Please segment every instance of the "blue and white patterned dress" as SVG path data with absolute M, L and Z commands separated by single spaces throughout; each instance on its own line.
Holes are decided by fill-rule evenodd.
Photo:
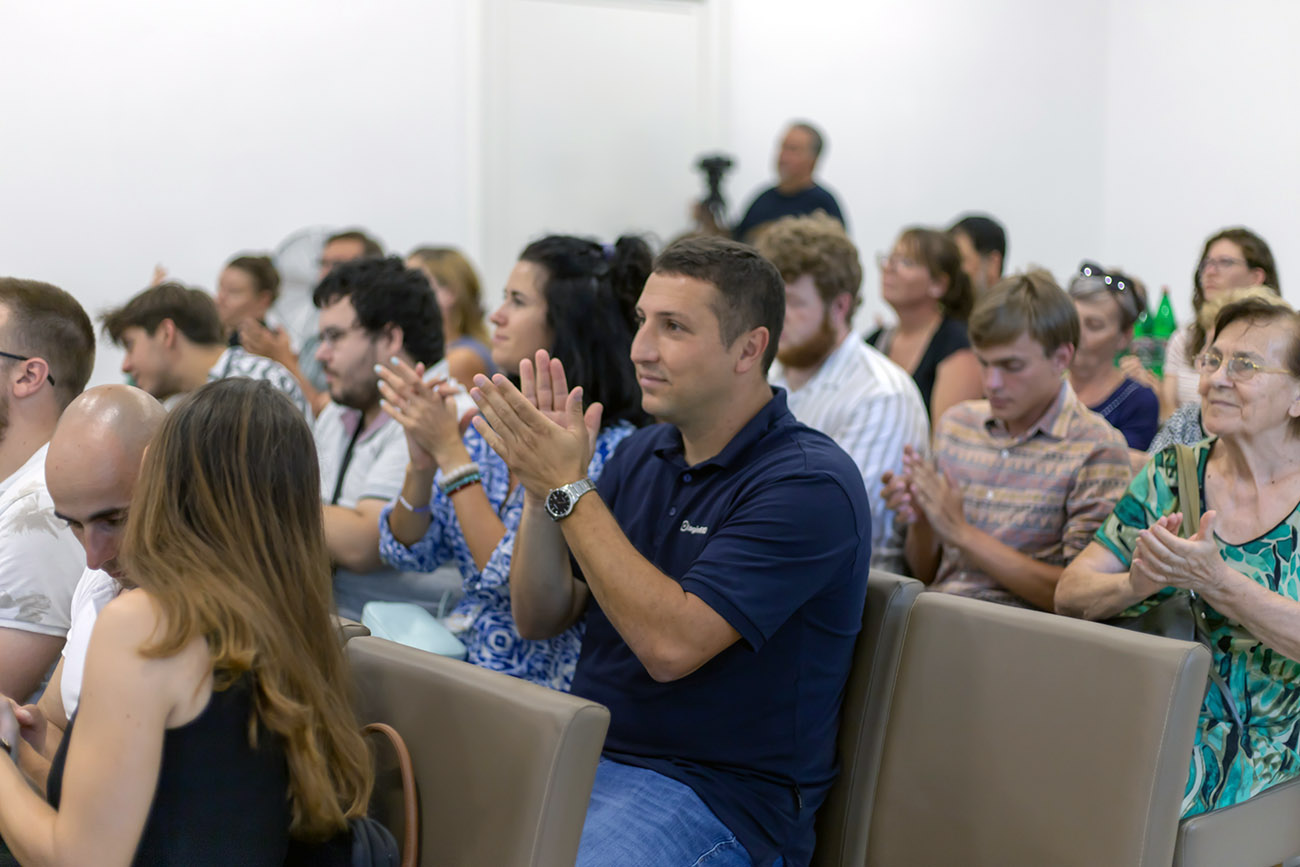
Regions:
M 559 690 L 568 690 L 581 647 L 582 623 L 553 638 L 544 640 L 524 640 L 519 634 L 512 614 L 508 581 L 514 541 L 523 513 L 523 488 L 510 489 L 508 466 L 472 427 L 463 437 L 471 458 L 481 467 L 483 490 L 505 527 L 505 534 L 482 571 L 477 569 L 451 501 L 437 486 L 441 472 L 436 476 L 431 501 L 431 524 L 423 537 L 408 548 L 394 538 L 387 519 L 394 505 L 385 506 L 380 519 L 380 554 L 386 562 L 403 571 L 429 572 L 451 561 L 461 572 L 465 594 L 446 622 L 467 647 L 467 661 Z M 620 442 L 636 429 L 629 422 L 620 422 L 604 428 L 598 435 L 589 469 L 590 478 L 596 480 Z

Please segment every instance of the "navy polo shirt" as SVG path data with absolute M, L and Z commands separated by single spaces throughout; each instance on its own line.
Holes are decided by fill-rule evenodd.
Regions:
M 733 236 L 737 239 L 748 243 L 752 240 L 749 236 L 757 229 L 768 223 L 787 216 L 802 216 L 822 210 L 842 224 L 846 222 L 835 198 L 830 191 L 815 183 L 810 187 L 792 194 L 784 194 L 776 187 L 768 188 L 755 199 L 733 231 Z
M 835 748 L 841 698 L 863 612 L 871 539 L 869 506 L 860 470 L 834 440 L 796 421 L 787 408 L 785 391 L 776 389 L 773 397 L 715 457 L 692 467 L 685 463 L 680 433 L 670 425 L 648 427 L 626 438 L 600 476 L 598 491 L 639 553 L 726 619 L 742 638 L 692 674 L 667 684 L 654 681 L 591 596 L 586 615 L 586 632 L 571 692 L 605 704 L 612 713 L 604 754 L 618 762 L 648 768 L 690 786 L 743 844 L 758 866 L 784 856 L 787 865 L 807 864 L 814 845 L 813 819 L 836 774 Z

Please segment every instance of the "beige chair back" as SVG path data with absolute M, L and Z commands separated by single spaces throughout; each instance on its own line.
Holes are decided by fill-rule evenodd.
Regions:
M 884 757 L 871 822 L 867 864 L 884 866 L 956 864 L 1010 867 L 1133 865 L 1165 867 L 1170 864 L 1199 708 L 1206 688 L 1209 654 L 1205 647 L 1042 613 L 936 593 L 923 593 L 908 621 L 884 746 Z
M 1179 824 L 1173 867 L 1221 867 L 1228 864 L 1237 867 L 1263 867 L 1290 861 L 1300 854 L 1300 786 L 1300 778 L 1273 787 L 1242 803 L 1188 818 Z
M 859 867 L 865 862 L 871 814 L 880 767 L 885 732 L 906 623 L 912 606 L 923 587 L 920 581 L 873 569 L 868 582 L 862 629 L 858 637 L 843 701 L 837 747 L 839 775 L 817 815 L 817 842 L 811 867 Z
M 385 722 L 403 736 L 412 757 L 420 803 L 421 864 L 473 867 L 572 867 L 610 714 L 602 705 L 468 664 L 365 635 L 348 641 L 345 647 L 358 693 L 357 710 L 360 723 Z M 395 790 L 390 777 L 382 777 L 374 802 L 381 817 L 400 840 L 400 788 Z

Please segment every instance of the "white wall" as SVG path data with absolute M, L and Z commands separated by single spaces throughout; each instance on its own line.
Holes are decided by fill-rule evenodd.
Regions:
M 368 226 L 388 244 L 404 250 L 421 241 L 465 243 L 470 235 L 464 128 L 466 0 L 279 3 L 248 0 L 181 4 L 160 0 L 107 3 L 52 1 L 0 5 L 0 273 L 46 279 L 73 292 L 92 315 L 142 289 L 157 261 L 182 280 L 212 289 L 222 263 L 240 249 L 268 249 L 298 227 L 315 224 Z M 117 381 L 121 354 L 101 344 L 94 382 Z
M 1009 228 L 1008 266 L 1041 263 L 1062 278 L 1085 256 L 1102 256 L 1104 78 L 1102 61 L 1085 65 L 1063 62 L 1066 57 L 1104 52 L 1106 33 L 1104 10 L 1090 3 L 1055 4 L 1018 0 L 936 0 L 848 3 L 835 0 L 746 0 L 733 6 L 731 131 L 741 163 L 728 196 L 738 207 L 771 178 L 776 144 L 782 125 L 791 118 L 806 117 L 824 130 L 829 143 L 819 174 L 837 194 L 865 263 L 864 302 L 858 321 L 865 329 L 876 315 L 892 316 L 879 297 L 879 274 L 873 256 L 889 249 L 901 228 L 910 224 L 946 226 L 963 210 L 988 210 Z
M 803 116 L 823 126 L 830 141 L 821 176 L 840 196 L 868 268 L 861 325 L 883 312 L 872 258 L 908 223 L 946 224 L 964 209 L 987 209 L 1009 226 L 1011 267 L 1040 262 L 1064 279 L 1084 256 L 1127 266 L 1153 286 L 1169 283 L 1184 314 L 1191 269 L 1204 236 L 1225 224 L 1245 221 L 1273 243 L 1283 279 L 1300 281 L 1300 242 L 1295 241 L 1300 170 L 1293 155 L 1300 128 L 1300 58 L 1288 43 L 1300 23 L 1300 7 L 1289 0 L 1242 0 L 1229 18 L 1208 0 L 1049 4 L 1025 0 L 872 0 L 710 0 L 719 68 L 703 97 L 727 106 L 716 120 L 714 145 L 740 158 L 727 189 L 736 209 L 771 178 L 775 142 L 785 121 Z M 482 146 L 484 74 L 502 61 L 481 53 L 486 10 L 502 0 L 371 0 L 258 0 L 179 4 L 155 0 L 48 0 L 0 5 L 0 272 L 47 279 L 73 291 L 93 313 L 126 299 L 161 261 L 180 279 L 211 287 L 223 260 L 241 249 L 268 249 L 299 226 L 366 225 L 396 250 L 429 241 L 462 245 L 477 258 L 493 235 L 493 215 L 483 211 L 487 150 Z M 636 110 L 641 98 L 663 105 L 662 82 L 650 75 L 624 102 L 602 95 L 594 122 L 625 127 L 629 139 L 655 135 Z M 685 153 L 677 176 L 663 178 L 665 189 L 700 190 Z M 119 354 L 103 346 L 95 382 L 116 380 Z M 533 131 L 552 142 L 582 134 L 570 126 Z M 490 304 L 497 296 L 501 264 L 485 267 Z M 594 71 L 575 76 L 574 93 L 583 93 Z M 606 0 L 573 3 L 599 14 Z M 654 0 L 617 0 L 626 8 Z
M 1294 43 L 1300 28 L 1300 5 L 1288 0 L 1244 0 L 1229 7 L 1207 0 L 1119 0 L 1110 3 L 1110 44 L 1106 80 L 1107 117 L 1103 261 L 1126 264 L 1156 292 L 1166 283 L 1181 317 L 1190 317 L 1193 272 L 1205 238 L 1224 226 L 1245 224 L 1267 240 L 1276 258 L 1284 295 L 1294 303 L 1300 301 L 1300 175 L 1300 57 Z

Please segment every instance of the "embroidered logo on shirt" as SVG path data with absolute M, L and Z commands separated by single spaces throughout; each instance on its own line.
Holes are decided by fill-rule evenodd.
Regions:
M 683 520 L 680 529 L 681 532 L 692 534 L 701 535 L 707 533 L 709 528 L 706 526 L 698 526 L 691 524 L 688 520 Z

